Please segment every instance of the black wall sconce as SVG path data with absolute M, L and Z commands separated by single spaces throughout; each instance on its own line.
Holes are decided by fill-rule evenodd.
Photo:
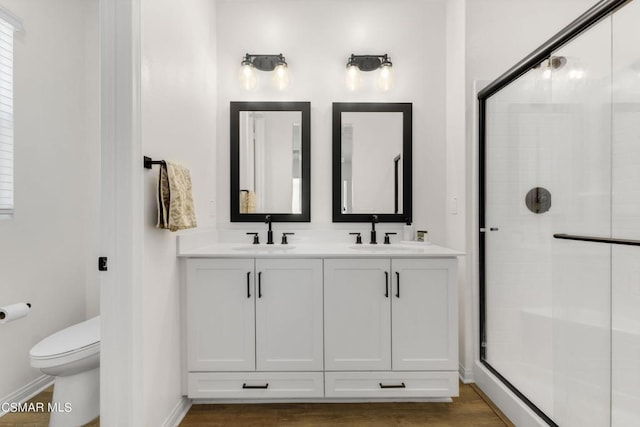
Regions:
M 278 90 L 284 90 L 288 85 L 289 79 L 288 65 L 283 54 L 252 54 L 246 53 L 242 61 L 239 76 L 239 80 L 242 87 L 246 90 L 252 90 L 256 88 L 257 84 L 257 77 L 256 70 L 268 72 L 273 72 L 272 82 Z
M 353 91 L 358 90 L 362 85 L 362 80 L 361 71 L 366 72 L 378 70 L 377 85 L 380 90 L 387 91 L 393 87 L 393 74 L 392 69 L 393 65 L 390 60 L 388 54 L 378 55 L 358 55 L 352 54 L 349 59 L 346 66 L 347 67 L 345 80 L 345 84 L 348 90 Z

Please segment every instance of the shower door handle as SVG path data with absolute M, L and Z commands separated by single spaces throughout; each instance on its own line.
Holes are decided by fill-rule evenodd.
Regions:
M 553 237 L 557 239 L 591 242 L 599 243 L 614 244 L 632 246 L 640 246 L 640 240 L 622 239 L 610 238 L 602 237 L 586 236 L 565 234 L 559 233 L 561 234 L 554 234 Z

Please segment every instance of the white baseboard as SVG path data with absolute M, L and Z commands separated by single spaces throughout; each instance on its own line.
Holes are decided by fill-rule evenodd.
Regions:
M 459 376 L 462 383 L 466 384 L 475 383 L 474 378 L 473 369 L 465 369 L 465 367 L 461 364 L 459 364 Z
M 192 401 L 185 396 L 181 396 L 180 400 L 178 401 L 169 415 L 162 425 L 165 427 L 177 427 L 181 422 L 188 412 L 192 405 Z
M 25 402 L 41 392 L 48 387 L 53 384 L 55 378 L 48 375 L 42 375 L 23 387 L 5 397 L 0 399 L 0 403 L 20 403 Z M 0 418 L 8 412 L 0 410 Z

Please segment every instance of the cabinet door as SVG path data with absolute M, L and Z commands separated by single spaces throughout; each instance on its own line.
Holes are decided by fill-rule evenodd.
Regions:
M 257 285 L 256 312 L 256 362 L 258 371 L 323 371 L 323 328 L 322 259 L 257 259 L 256 264 Z
M 393 277 L 392 310 L 392 348 L 393 358 L 392 369 L 409 371 L 426 370 L 458 370 L 457 307 L 457 261 L 453 259 L 393 259 L 392 263 Z
M 187 337 L 188 371 L 255 371 L 255 322 L 254 261 L 250 259 L 188 259 L 187 264 Z
M 390 302 L 391 292 L 387 279 L 390 271 L 390 261 L 386 259 L 328 259 L 324 261 L 325 293 L 325 370 L 332 371 L 391 370 Z

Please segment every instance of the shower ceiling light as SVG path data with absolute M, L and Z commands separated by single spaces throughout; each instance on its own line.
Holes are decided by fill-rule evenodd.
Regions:
M 542 78 L 546 80 L 551 79 L 552 73 L 564 67 L 567 62 L 566 57 L 562 56 L 551 56 L 547 59 L 533 68 L 542 70 Z
M 246 90 L 251 90 L 256 88 L 257 84 L 257 79 L 256 70 L 265 71 L 273 71 L 272 81 L 275 87 L 279 90 L 284 90 L 288 86 L 289 80 L 288 64 L 282 54 L 273 55 L 261 54 L 251 54 L 247 53 L 243 58 L 239 74 L 239 80 L 242 87 Z
M 347 69 L 345 79 L 345 84 L 348 90 L 354 91 L 360 88 L 362 83 L 361 71 L 365 72 L 378 70 L 377 85 L 380 90 L 387 91 L 391 89 L 394 83 L 393 76 L 393 66 L 387 54 L 379 55 L 356 55 L 352 54 L 347 63 Z
M 562 68 L 566 65 L 567 61 L 566 57 L 562 56 L 551 56 L 548 61 L 548 67 L 554 70 L 554 71 L 558 70 Z

